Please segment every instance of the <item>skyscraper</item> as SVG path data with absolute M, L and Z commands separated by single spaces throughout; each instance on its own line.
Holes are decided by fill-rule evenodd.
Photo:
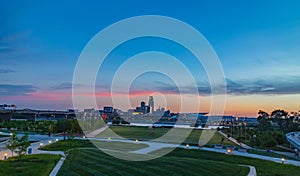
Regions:
M 153 96 L 149 96 L 148 106 L 150 107 L 150 113 L 153 113 L 154 109 L 154 103 Z

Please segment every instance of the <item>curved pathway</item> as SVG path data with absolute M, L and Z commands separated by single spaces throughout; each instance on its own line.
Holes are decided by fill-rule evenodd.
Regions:
M 247 176 L 257 176 L 256 168 L 254 166 L 246 165 L 239 165 L 242 166 L 249 167 L 250 170 Z
M 64 138 L 62 137 L 49 137 L 46 135 L 29 135 L 30 139 L 34 139 L 39 142 L 32 143 L 30 146 L 32 149 L 32 154 L 52 154 L 61 155 L 62 157 L 52 171 L 50 175 L 55 176 L 59 170 L 63 163 L 66 157 L 66 155 L 61 151 L 46 151 L 38 150 L 38 147 L 39 149 L 41 143 L 46 144 L 50 143 L 48 142 L 50 141 L 55 143 L 56 139 L 61 140 Z M 141 154 L 147 154 L 156 150 L 169 147 L 174 148 L 179 147 L 177 148 L 193 149 L 197 149 L 216 152 L 223 153 L 227 154 L 227 150 L 225 149 L 207 148 L 205 147 L 200 148 L 196 146 L 191 146 L 187 147 L 184 145 L 180 145 L 165 143 L 150 141 L 138 141 L 138 143 L 148 145 L 148 147 L 141 149 L 136 150 L 130 152 Z M 233 151 L 232 155 L 236 155 L 254 158 L 271 161 L 279 163 L 281 163 L 281 158 L 277 158 L 248 153 L 246 152 Z M 118 142 L 131 143 L 137 143 L 137 142 L 133 140 L 123 139 L 110 139 L 110 141 L 114 142 L 114 141 Z M 300 166 L 300 161 L 289 160 L 285 160 L 285 164 L 291 164 L 296 166 Z M 74 139 L 89 140 L 87 139 L 93 140 L 108 141 L 108 139 L 104 138 L 80 138 L 78 137 Z M 250 167 L 250 173 L 247 175 L 256 175 L 255 167 L 251 166 L 247 166 Z M 7 151 L 7 155 L 11 152 Z M 3 153 L 3 151 L 0 152 Z M 3 145 L 5 144 L 0 144 Z

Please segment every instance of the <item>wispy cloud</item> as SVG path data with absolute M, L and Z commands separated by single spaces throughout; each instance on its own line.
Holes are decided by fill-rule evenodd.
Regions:
M 270 95 L 279 94 L 277 95 L 286 94 L 299 94 L 300 92 L 300 77 L 294 76 L 292 77 L 279 77 L 271 79 L 267 79 L 247 80 L 239 80 L 237 81 L 227 80 L 227 93 L 237 95 L 258 94 L 266 95 Z
M 5 52 L 13 51 L 13 48 L 5 46 L 0 46 L 0 53 Z
M 279 77 L 266 79 L 236 80 L 226 79 L 226 93 L 233 95 L 250 95 L 254 94 L 269 95 L 295 94 L 300 94 L 300 77 L 294 76 L 292 77 Z M 165 92 L 170 92 L 179 93 L 179 88 L 173 85 L 168 85 L 164 83 L 154 88 L 156 91 Z M 197 88 L 199 94 L 204 96 L 211 95 L 212 91 L 209 83 L 202 83 L 197 85 L 196 90 Z M 194 94 L 195 87 L 190 86 L 186 86 L 181 88 L 182 93 L 190 94 Z M 218 87 L 214 90 L 216 94 L 220 94 L 221 92 Z M 147 90 L 150 89 L 148 86 Z
M 30 95 L 28 94 L 36 91 L 36 87 L 32 85 L 16 85 L 4 84 L 0 84 L 0 95 L 3 96 L 13 96 L 26 95 Z
M 12 73 L 16 71 L 9 69 L 0 69 L 0 74 Z
M 71 89 L 72 87 L 72 83 L 66 82 L 62 83 L 61 84 L 50 87 L 51 90 L 58 90 L 67 89 Z
M 56 85 L 53 86 L 48 89 L 53 90 L 69 90 L 67 89 L 71 90 L 74 85 L 76 88 L 81 87 L 83 87 L 83 85 L 70 83 L 71 82 L 63 82 L 63 83 Z

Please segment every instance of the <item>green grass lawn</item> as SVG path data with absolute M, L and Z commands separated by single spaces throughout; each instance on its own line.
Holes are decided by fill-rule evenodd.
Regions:
M 89 148 L 87 149 L 80 149 L 70 150 L 67 158 L 58 175 L 201 175 L 246 175 L 250 170 L 246 167 L 240 167 L 239 164 L 250 165 L 255 166 L 259 176 L 271 176 L 275 175 L 280 176 L 298 176 L 300 171 L 300 167 L 289 165 L 285 165 L 268 161 L 232 155 L 228 155 L 220 153 L 197 150 L 176 149 L 167 155 L 153 160 L 136 162 L 130 161 L 126 161 L 118 159 L 106 154 L 95 148 L 93 149 Z M 70 140 L 66 141 L 60 141 L 46 147 L 51 150 L 61 150 L 65 146 L 72 146 L 72 148 L 81 147 L 92 147 L 93 145 L 87 141 L 81 142 Z M 150 155 L 158 155 L 166 149 L 163 149 L 150 153 Z M 123 155 L 127 155 L 125 151 Z
M 16 159 L 17 160 L 12 160 L 0 161 L 0 175 L 7 176 L 48 176 L 57 163 L 61 157 L 60 155 L 41 154 L 38 154 L 34 155 L 29 155 L 23 156 L 22 160 L 20 161 Z
M 122 137 L 135 140 L 135 139 L 142 140 L 148 140 L 155 139 L 162 136 L 167 133 L 170 129 L 166 128 L 158 128 L 138 127 L 118 126 L 113 126 L 109 128 Z M 198 145 L 199 139 L 203 130 L 193 130 L 187 138 L 183 143 L 187 143 L 191 145 Z M 222 137 L 217 131 L 207 144 L 208 145 L 220 144 L 222 139 Z M 108 130 L 106 130 L 96 136 L 99 137 L 105 137 L 103 138 L 111 137 L 109 134 Z M 227 139 L 224 139 L 223 144 L 224 145 L 234 145 L 232 142 Z M 172 138 L 176 140 L 178 137 L 181 137 L 179 132 L 175 135 L 170 135 L 170 138 Z M 186 130 L 184 129 L 178 129 L 181 130 Z M 165 141 L 160 141 L 163 142 Z
M 205 160 L 210 160 L 236 164 L 240 164 L 251 165 L 256 167 L 257 173 L 260 176 L 298 176 L 300 172 L 300 167 L 295 166 L 291 165 L 285 165 L 268 161 L 251 158 L 233 155 L 228 155 L 220 153 L 211 152 L 198 150 L 192 150 L 176 149 L 176 150 L 170 153 L 169 156 L 185 157 L 194 158 Z
M 219 175 L 226 176 L 240 176 L 247 175 L 249 171 L 248 167 L 243 167 L 238 165 L 215 160 L 204 160 L 197 157 L 183 156 L 180 155 L 176 156 L 176 152 L 185 153 L 180 150 L 176 150 L 172 155 L 168 155 L 160 158 L 148 161 L 137 162 L 121 160 L 113 157 L 102 152 L 98 150 L 84 149 L 80 149 L 76 150 L 72 150 L 69 154 L 62 167 L 58 174 L 59 176 L 72 175 L 120 175 L 124 176 L 129 175 L 199 175 L 197 176 L 206 175 L 215 176 Z M 200 153 L 197 153 L 199 157 Z
M 144 144 L 126 143 L 122 142 L 118 142 L 98 141 L 92 141 L 92 142 L 88 140 L 63 140 L 59 141 L 50 145 L 47 145 L 39 149 L 42 149 L 40 150 L 59 151 L 66 151 L 70 149 L 77 148 L 93 148 L 98 147 L 103 149 L 107 149 L 121 151 L 129 151 L 136 150 L 148 147 L 148 145 Z
M 288 157 L 284 155 L 279 154 L 265 151 L 261 151 L 252 149 L 248 149 L 247 152 L 250 153 L 261 155 L 273 157 L 280 158 L 282 158 L 294 160 L 300 160 L 295 158 L 289 157 Z

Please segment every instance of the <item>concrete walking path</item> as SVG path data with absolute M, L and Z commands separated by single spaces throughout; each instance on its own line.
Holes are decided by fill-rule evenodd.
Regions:
M 108 128 L 108 126 L 103 126 L 105 127 L 102 127 L 89 133 L 84 136 L 88 137 L 94 137 L 102 132 Z
M 227 137 L 229 136 L 221 131 L 218 131 L 219 135 L 220 134 L 232 142 L 240 146 L 241 147 L 245 148 L 246 149 L 251 149 L 253 148 L 243 143 L 239 142 L 235 139 L 231 137 Z
M 63 164 L 64 160 L 65 162 L 66 157 L 65 156 L 61 157 L 61 159 L 59 161 L 53 169 L 49 175 L 50 176 L 56 176 L 58 172 Z
M 250 170 L 247 176 L 257 176 L 256 168 L 254 166 L 246 165 L 239 165 L 242 166 L 249 167 Z

